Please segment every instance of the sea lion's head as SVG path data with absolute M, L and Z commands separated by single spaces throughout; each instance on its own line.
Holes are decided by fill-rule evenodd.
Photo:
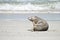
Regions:
M 37 16 L 30 16 L 32 17 L 28 17 L 28 21 L 29 20 L 33 22 L 34 20 L 34 22 L 38 21 L 37 18 Z

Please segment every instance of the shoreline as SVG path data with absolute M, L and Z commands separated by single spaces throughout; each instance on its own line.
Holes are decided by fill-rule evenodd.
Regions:
M 11 14 L 11 13 L 15 14 L 18 13 L 16 14 L 24 13 L 22 14 L 33 13 L 60 13 L 60 10 L 0 10 L 0 15 L 1 13 L 8 14 L 8 13 Z

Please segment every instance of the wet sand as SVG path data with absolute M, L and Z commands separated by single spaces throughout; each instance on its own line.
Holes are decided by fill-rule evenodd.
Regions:
M 41 32 L 35 31 L 37 32 L 27 31 L 32 28 L 32 23 L 30 21 L 22 20 L 0 20 L 0 40 L 60 40 L 60 21 L 47 21 L 49 24 L 49 30 L 44 32 L 43 31 Z
M 60 10 L 58 9 L 51 9 L 47 10 L 0 10 L 0 15 L 1 13 L 5 14 L 9 14 L 7 13 L 12 14 L 12 13 L 14 14 L 18 13 L 16 14 L 21 14 L 21 13 L 23 14 L 34 13 L 32 14 L 37 13 L 41 13 L 39 14 L 44 13 L 42 14 L 50 13 L 54 13 L 52 14 L 56 13 L 54 14 L 60 13 Z

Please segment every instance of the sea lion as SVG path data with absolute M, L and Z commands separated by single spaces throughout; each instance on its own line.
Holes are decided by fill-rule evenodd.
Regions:
M 33 29 L 31 30 L 36 31 L 47 31 L 49 27 L 49 26 L 46 20 L 43 19 L 39 17 L 35 16 L 30 16 L 32 17 L 28 17 L 28 21 L 29 19 L 33 24 Z

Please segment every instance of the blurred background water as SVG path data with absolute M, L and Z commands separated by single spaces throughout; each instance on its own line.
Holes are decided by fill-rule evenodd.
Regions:
M 16 3 L 23 4 L 32 3 L 32 4 L 36 3 L 34 4 L 43 3 L 51 3 L 56 2 L 60 2 L 60 0 L 0 0 L 0 3 L 14 3 L 18 4 Z
M 0 20 L 3 19 L 7 19 L 20 20 L 27 20 L 28 17 L 33 16 L 37 16 L 49 21 L 60 21 L 60 13 L 58 14 L 38 14 L 40 13 L 34 14 L 29 14 L 31 13 L 27 14 L 24 14 L 20 13 L 22 14 L 0 14 Z
M 44 8 L 47 8 L 47 9 L 60 9 L 60 0 L 0 0 L 0 10 L 4 9 L 4 10 L 11 9 L 13 10 L 13 9 L 16 10 L 20 8 L 21 9 L 20 7 L 22 7 L 22 8 L 25 7 L 26 8 L 26 7 L 32 8 L 34 6 L 36 8 L 37 7 L 37 10 L 40 7 L 44 9 Z M 29 7 L 29 5 L 28 6 L 25 5 L 30 4 L 30 7 Z M 37 7 L 37 5 L 39 6 Z M 23 5 L 21 6 L 21 5 Z M 34 5 L 32 6 L 32 5 Z M 26 7 L 25 6 L 26 6 Z M 14 8 L 15 8 L 15 9 Z
M 0 10 L 3 10 L 1 11 L 6 10 L 37 10 L 44 9 L 42 10 L 46 9 L 49 9 L 54 8 L 52 9 L 56 8 L 54 9 L 60 9 L 60 0 L 0 0 Z M 26 19 L 27 21 L 27 17 L 31 16 L 35 16 L 35 15 L 45 19 L 48 20 L 60 20 L 59 16 L 60 18 L 60 13 L 56 14 L 51 13 L 50 15 L 50 13 L 46 14 L 42 14 L 38 13 L 37 14 L 33 14 L 27 13 L 29 14 L 24 14 L 20 13 L 22 14 L 16 14 L 18 13 L 14 14 L 13 13 L 11 14 L 4 14 L 0 13 L 0 19 L 17 19 L 15 20 L 20 19 L 20 20 L 24 19 L 22 20 Z M 24 6 L 21 6 L 22 5 Z M 38 5 L 40 6 L 37 6 Z

